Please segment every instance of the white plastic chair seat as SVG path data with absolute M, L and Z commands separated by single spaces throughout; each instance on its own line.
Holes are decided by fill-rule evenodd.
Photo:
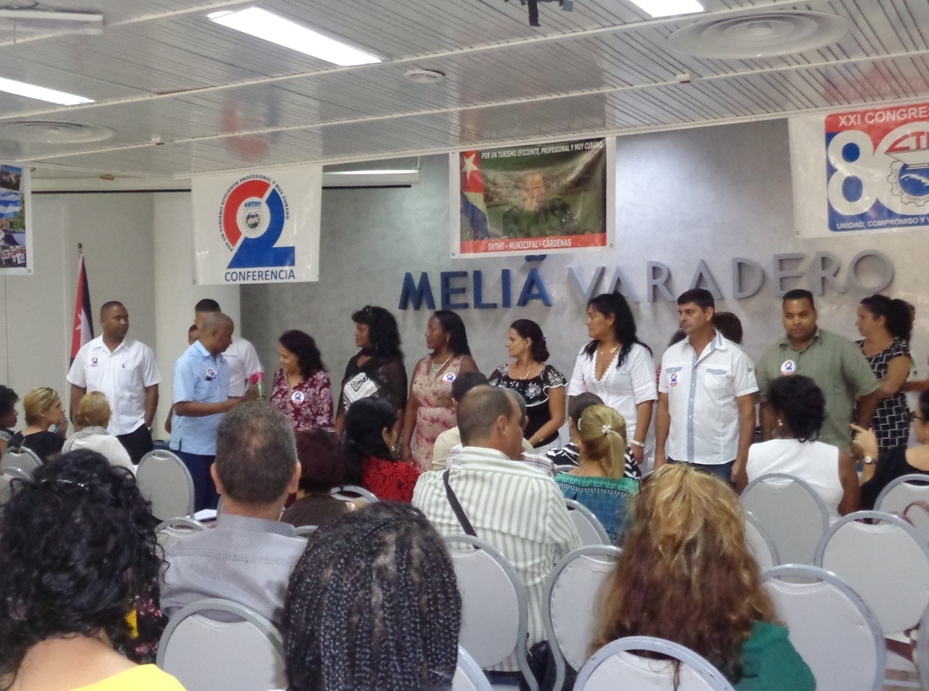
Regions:
M 136 482 L 144 498 L 152 502 L 152 512 L 155 517 L 163 521 L 180 516 L 192 516 L 194 512 L 194 488 L 192 479 L 187 468 L 178 456 L 167 450 L 155 450 L 148 453 L 141 459 L 136 472 Z
M 175 676 L 187 691 L 254 691 L 286 688 L 283 643 L 280 633 L 268 620 L 242 605 L 221 599 L 208 599 L 188 605 L 171 618 L 160 642 L 157 658 L 158 667 Z M 211 613 L 221 613 L 238 619 L 234 621 L 220 621 L 209 617 Z
M 574 500 L 566 499 L 565 501 L 569 515 L 577 530 L 583 546 L 594 545 L 613 545 L 605 529 L 597 517 L 585 506 Z

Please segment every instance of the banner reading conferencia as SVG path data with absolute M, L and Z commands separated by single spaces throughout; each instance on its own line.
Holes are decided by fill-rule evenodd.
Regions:
M 489 255 L 505 256 L 562 252 L 604 247 L 613 243 L 615 221 L 614 206 L 614 138 L 598 138 L 548 144 L 496 149 L 464 151 L 450 155 L 450 252 L 453 257 Z
M 318 165 L 245 174 L 219 174 L 193 178 L 192 194 L 197 282 L 203 285 L 312 282 L 319 280 L 319 247 L 322 170 Z
M 789 122 L 796 230 L 802 237 L 818 237 L 850 232 L 873 232 L 879 230 L 929 228 L 929 102 L 905 105 L 893 105 L 814 116 L 791 118 Z
M 30 274 L 32 263 L 32 234 L 30 206 L 31 200 L 29 170 L 15 165 L 0 163 L 0 275 Z

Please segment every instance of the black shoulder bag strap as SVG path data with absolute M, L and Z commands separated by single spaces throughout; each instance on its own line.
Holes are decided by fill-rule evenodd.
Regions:
M 456 495 L 450 486 L 449 479 L 450 470 L 445 470 L 442 476 L 445 487 L 448 500 L 462 528 L 466 534 L 473 537 L 477 537 L 475 530 L 464 512 Z

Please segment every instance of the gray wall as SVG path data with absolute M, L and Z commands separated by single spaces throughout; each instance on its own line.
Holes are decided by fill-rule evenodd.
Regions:
M 769 342 L 783 334 L 770 260 L 775 253 L 806 252 L 805 268 L 819 249 L 832 252 L 843 261 L 839 279 L 845 284 L 848 262 L 859 250 L 877 248 L 891 256 L 897 275 L 886 293 L 912 301 L 923 316 L 929 304 L 929 278 L 924 268 L 923 234 L 912 231 L 803 240 L 793 230 L 791 180 L 786 120 L 628 137 L 617 139 L 617 246 L 592 253 L 550 255 L 537 266 L 554 301 L 551 309 L 536 301 L 521 309 L 462 310 L 477 363 L 486 373 L 507 359 L 504 346 L 509 322 L 522 316 L 542 324 L 555 365 L 569 377 L 578 348 L 585 342 L 584 303 L 566 270 L 575 266 L 587 280 L 598 265 L 608 266 L 601 288 L 605 290 L 616 266 L 620 266 L 643 302 L 633 306 L 643 339 L 654 347 L 658 358 L 676 326 L 676 305 L 668 301 L 646 303 L 646 262 L 656 260 L 672 268 L 671 292 L 676 295 L 688 288 L 699 259 L 704 258 L 726 298 L 717 307 L 740 315 L 746 330 L 745 348 L 757 359 Z M 242 286 L 243 334 L 254 342 L 267 369 L 276 367 L 276 337 L 287 328 L 302 328 L 316 337 L 334 379 L 338 380 L 348 358 L 355 352 L 350 313 L 367 303 L 383 305 L 398 314 L 409 369 L 426 352 L 423 335 L 428 311 L 397 311 L 404 272 L 428 271 L 438 301 L 439 271 L 482 269 L 485 280 L 485 300 L 499 301 L 501 268 L 513 269 L 513 305 L 530 266 L 521 257 L 456 260 L 448 258 L 447 223 L 447 165 L 445 157 L 423 158 L 421 182 L 411 189 L 325 190 L 323 196 L 320 282 L 314 284 Z M 821 325 L 855 338 L 855 307 L 862 294 L 852 290 L 840 295 L 829 289 L 818 301 Z M 750 299 L 732 300 L 730 262 L 737 255 L 760 261 L 768 275 L 760 292 Z M 914 343 L 919 374 L 924 375 L 929 342 L 929 317 L 917 321 Z M 806 279 L 785 280 L 784 288 L 806 287 Z M 470 281 L 466 300 L 473 305 Z

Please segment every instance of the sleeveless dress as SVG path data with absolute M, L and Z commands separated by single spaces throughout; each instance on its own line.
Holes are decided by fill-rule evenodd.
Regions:
M 412 455 L 422 470 L 431 470 L 433 450 L 436 439 L 440 434 L 456 425 L 456 416 L 453 410 L 451 393 L 452 383 L 456 379 L 463 358 L 460 356 L 452 358 L 433 380 L 431 373 L 432 356 L 426 356 L 417 363 L 413 373 L 412 392 L 420 403 L 418 410 L 412 445 Z
M 880 400 L 874 414 L 872 425 L 878 441 L 880 451 L 883 452 L 907 444 L 910 428 L 910 413 L 905 393 L 899 391 L 892 396 Z M 908 345 L 895 338 L 888 348 L 877 354 L 865 357 L 878 381 L 886 376 L 890 361 L 897 357 L 906 357 L 912 361 Z M 857 343 L 863 354 L 864 348 L 864 340 L 859 340 Z

